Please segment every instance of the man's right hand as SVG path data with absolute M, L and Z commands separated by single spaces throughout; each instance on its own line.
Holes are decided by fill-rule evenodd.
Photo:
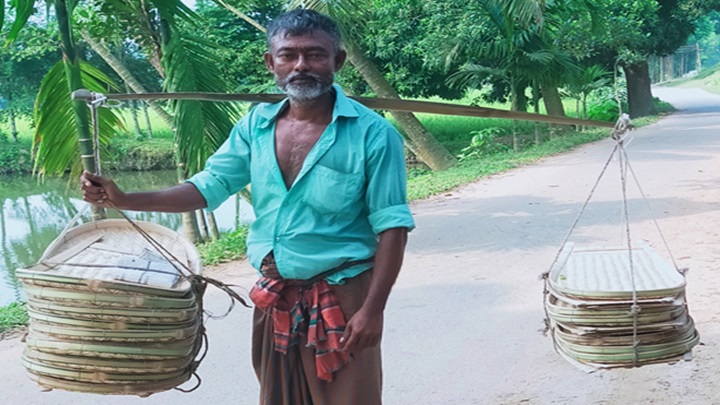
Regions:
M 82 192 L 84 200 L 94 205 L 106 208 L 122 208 L 122 203 L 126 194 L 120 190 L 113 180 L 84 171 L 80 178 Z

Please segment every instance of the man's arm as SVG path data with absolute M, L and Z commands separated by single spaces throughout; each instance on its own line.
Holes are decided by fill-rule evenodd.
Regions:
M 207 203 L 202 195 L 192 183 L 185 183 L 165 189 L 156 191 L 132 193 L 123 193 L 113 180 L 100 176 L 94 175 L 85 171 L 80 178 L 83 195 L 83 199 L 88 202 L 100 207 L 139 211 L 168 212 L 187 212 L 206 207 Z
M 372 278 L 367 296 L 362 306 L 351 318 L 347 323 L 345 332 L 341 340 L 342 345 L 341 349 L 350 352 L 354 352 L 379 344 L 382 335 L 383 325 L 383 314 L 389 295 L 401 268 L 404 255 L 404 251 L 407 240 L 408 228 L 391 228 L 381 233 L 375 258 Z

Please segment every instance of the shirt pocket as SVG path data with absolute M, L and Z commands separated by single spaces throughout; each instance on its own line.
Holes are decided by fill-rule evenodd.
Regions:
M 337 214 L 348 213 L 347 209 L 351 207 L 354 203 L 363 197 L 361 194 L 362 184 L 362 176 L 354 173 L 345 173 L 317 164 L 308 174 L 306 186 L 304 192 L 304 201 L 310 206 L 317 211 L 324 214 Z

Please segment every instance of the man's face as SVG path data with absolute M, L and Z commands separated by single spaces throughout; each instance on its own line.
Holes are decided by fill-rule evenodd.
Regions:
M 345 51 L 335 51 L 332 39 L 327 33 L 320 31 L 315 31 L 311 33 L 295 36 L 277 35 L 271 41 L 270 51 L 265 54 L 265 61 L 268 68 L 274 75 L 277 85 L 294 101 L 305 102 L 312 101 L 330 90 L 334 80 L 334 74 L 342 65 L 345 59 Z

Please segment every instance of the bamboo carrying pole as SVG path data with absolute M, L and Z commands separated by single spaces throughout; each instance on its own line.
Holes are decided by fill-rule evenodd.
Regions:
M 615 124 L 608 122 L 562 117 L 473 106 L 434 102 L 392 99 L 360 97 L 349 97 L 370 108 L 375 109 L 435 114 L 507 119 L 550 123 L 554 124 L 579 125 L 613 128 Z M 170 99 L 227 102 L 238 101 L 276 103 L 287 97 L 282 94 L 240 94 L 218 93 L 192 93 L 188 92 L 168 93 L 120 94 L 111 94 L 103 95 L 82 89 L 72 93 L 72 99 L 77 100 L 95 100 L 103 97 L 109 100 L 125 101 L 134 100 L 149 100 Z

